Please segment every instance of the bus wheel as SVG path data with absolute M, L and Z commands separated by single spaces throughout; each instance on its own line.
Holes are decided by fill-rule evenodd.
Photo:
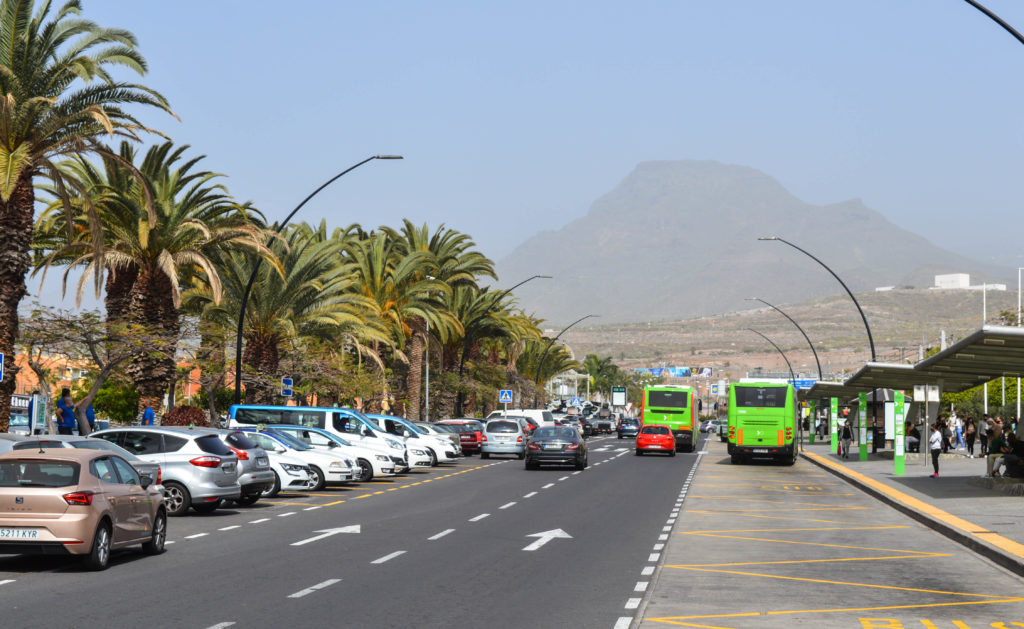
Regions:
M 740 456 L 735 453 L 731 455 L 731 463 L 734 464 L 739 464 L 741 461 Z

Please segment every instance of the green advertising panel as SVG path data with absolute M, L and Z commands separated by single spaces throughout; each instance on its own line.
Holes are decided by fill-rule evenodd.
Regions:
M 830 428 L 830 449 L 832 454 L 837 454 L 839 445 L 838 434 L 838 398 L 832 397 L 830 400 L 830 412 L 829 416 Z
M 858 432 L 859 440 L 859 461 L 866 461 L 868 457 L 867 430 L 867 392 L 860 392 L 858 400 L 858 420 L 859 428 Z

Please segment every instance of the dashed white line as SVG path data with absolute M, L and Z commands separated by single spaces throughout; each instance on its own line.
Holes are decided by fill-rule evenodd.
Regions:
M 670 525 L 675 523 L 676 522 L 676 518 L 671 518 L 666 521 L 666 524 Z
M 633 620 L 632 617 L 619 617 L 614 625 L 613 629 L 628 629 Z
M 524 499 L 529 498 L 537 494 L 537 492 L 531 492 L 523 496 Z
M 470 522 L 476 522 L 486 518 L 491 514 L 488 513 L 484 513 L 469 519 Z
M 15 580 L 13 579 L 7 579 L 3 580 L 0 580 L 0 585 L 4 585 L 6 584 L 15 582 Z
M 660 553 L 653 553 L 649 555 L 648 561 L 652 562 L 656 562 L 659 561 L 660 555 Z
M 188 535 L 190 536 L 185 536 L 184 539 L 194 539 L 202 537 L 208 535 L 208 533 L 196 533 L 198 534 Z
M 330 579 L 289 595 L 288 598 L 300 598 L 312 593 L 330 586 L 341 581 L 339 579 Z
M 249 524 L 256 524 L 264 522 L 269 521 L 270 518 L 262 518 L 252 521 L 250 521 Z
M 644 581 L 638 581 L 635 586 L 634 591 L 637 592 L 645 592 L 650 582 Z
M 542 489 L 546 489 L 554 486 L 554 483 L 550 483 L 540 488 Z
M 641 574 L 641 576 L 650 576 L 654 574 L 655 568 L 654 566 L 646 566 L 642 569 Z
M 668 535 L 663 533 L 659 535 L 659 541 L 664 541 L 668 540 L 669 536 Z
M 234 525 L 225 527 L 217 529 L 220 531 L 227 531 L 235 529 L 240 528 L 240 525 Z
M 401 550 L 403 551 L 396 551 L 372 561 L 371 564 L 382 564 L 401 555 L 406 553 L 407 551 Z
M 566 480 L 570 478 L 569 476 L 565 476 L 560 478 L 559 477 L 558 482 L 560 482 Z
M 571 474 L 573 475 L 577 475 L 583 472 L 581 471 L 576 471 Z
M 309 511 L 316 510 L 322 508 L 321 506 L 317 505 L 318 506 L 314 506 L 308 507 L 303 509 L 303 511 Z
M 670 532 L 672 529 L 672 527 L 670 526 L 666 526 L 661 530 L 664 532 Z
M 165 544 L 166 545 L 172 544 L 176 542 L 172 541 L 166 541 Z
M 642 599 L 640 598 L 629 598 L 625 605 L 625 609 L 637 609 L 639 606 Z
M 442 538 L 451 533 L 455 531 L 455 529 L 447 529 L 433 536 L 428 538 L 428 541 L 435 541 Z
M 223 622 L 216 624 L 209 627 L 206 629 L 225 629 L 236 624 L 235 622 Z
M 664 543 L 658 543 L 654 545 L 652 550 L 656 551 L 660 551 L 664 549 L 665 545 Z
M 287 513 L 278 514 L 277 518 L 278 517 L 287 517 L 295 514 L 297 512 L 285 512 Z
M 518 503 L 514 502 L 516 501 L 513 501 L 499 507 L 499 509 L 503 510 L 511 507 Z

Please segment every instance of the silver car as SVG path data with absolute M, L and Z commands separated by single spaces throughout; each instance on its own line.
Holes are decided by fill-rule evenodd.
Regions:
M 181 427 L 138 426 L 139 427 L 109 429 L 92 433 L 92 437 L 101 438 L 116 444 L 141 458 L 161 465 L 166 507 L 169 516 L 183 515 L 191 507 L 202 514 L 212 512 L 226 500 L 236 500 L 242 496 L 238 481 L 238 457 L 217 435 L 204 431 Z
M 503 419 L 493 419 L 488 421 L 484 427 L 481 448 L 481 459 L 489 458 L 491 454 L 514 454 L 520 459 L 525 458 L 525 452 L 527 436 L 518 419 L 510 417 Z
M 27 438 L 25 436 L 18 434 L 0 433 L 0 454 L 7 452 L 12 450 L 16 444 Z
M 234 429 L 206 428 L 195 428 L 196 432 L 206 432 L 217 435 L 238 457 L 238 482 L 240 486 L 241 496 L 233 501 L 240 506 L 251 506 L 266 492 L 272 489 L 275 484 L 275 473 L 270 464 L 268 453 L 241 431 Z
M 53 435 L 49 436 L 35 436 L 22 440 L 14 445 L 14 450 L 37 450 L 51 448 L 72 448 L 101 450 L 116 453 L 129 462 L 141 476 L 148 476 L 150 483 L 158 486 L 162 484 L 162 475 L 160 465 L 154 462 L 146 461 L 138 457 L 117 445 L 106 440 L 76 435 Z

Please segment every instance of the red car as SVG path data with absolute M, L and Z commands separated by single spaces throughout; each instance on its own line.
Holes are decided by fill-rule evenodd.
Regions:
M 471 419 L 454 419 L 452 420 L 444 420 L 437 423 L 454 427 L 459 432 L 463 454 L 481 453 L 481 446 L 483 439 L 483 426 L 479 421 Z
M 662 452 L 666 453 L 670 456 L 675 456 L 676 452 L 675 443 L 675 438 L 668 426 L 660 425 L 643 425 L 636 438 L 635 447 L 635 453 L 638 457 L 646 452 Z

